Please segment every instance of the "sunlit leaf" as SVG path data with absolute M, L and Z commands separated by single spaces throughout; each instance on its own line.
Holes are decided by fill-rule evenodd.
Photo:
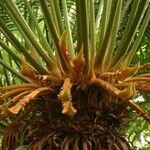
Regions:
M 35 90 L 29 94 L 24 98 L 20 100 L 17 104 L 9 109 L 10 112 L 16 114 L 22 109 L 31 101 L 36 97 L 43 92 L 45 92 L 51 90 L 47 87 L 41 87 L 43 88 L 39 88 Z

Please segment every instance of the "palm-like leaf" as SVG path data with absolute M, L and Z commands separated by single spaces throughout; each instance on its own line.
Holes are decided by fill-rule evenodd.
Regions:
M 39 110 L 49 116 L 48 119 L 52 125 L 55 121 L 54 117 L 56 114 L 63 128 L 63 123 L 66 124 L 64 128 L 68 128 L 67 124 L 67 120 L 64 115 L 71 117 L 73 121 L 70 118 L 71 125 L 71 129 L 77 132 L 78 129 L 74 127 L 76 123 L 76 116 L 82 122 L 81 118 L 88 117 L 82 112 L 91 110 L 91 115 L 95 118 L 93 123 L 96 127 L 95 130 L 105 135 L 105 130 L 108 130 L 109 134 L 105 143 L 94 135 L 95 141 L 91 138 L 84 138 L 84 139 L 73 137 L 71 139 L 67 133 L 65 137 L 63 133 L 60 138 L 58 132 L 52 132 L 53 124 L 48 134 L 44 135 L 36 141 L 29 143 L 29 147 L 36 149 L 44 147 L 48 139 L 53 139 L 49 145 L 54 145 L 63 149 L 69 149 L 69 144 L 73 148 L 79 149 L 82 146 L 84 150 L 95 146 L 109 149 L 116 148 L 114 149 L 122 148 L 131 149 L 127 142 L 108 126 L 110 119 L 117 122 L 122 122 L 122 115 L 126 114 L 128 106 L 134 110 L 147 121 L 150 122 L 150 118 L 146 112 L 134 101 L 134 97 L 139 90 L 146 92 L 150 92 L 150 74 L 143 74 L 144 70 L 150 68 L 150 64 L 141 64 L 139 63 L 132 65 L 131 62 L 141 42 L 150 18 L 150 4 L 149 0 L 118 0 L 114 1 L 110 0 L 95 1 L 91 0 L 62 1 L 54 0 L 38 0 L 34 1 L 22 0 L 17 1 L 9 0 L 1 0 L 0 5 L 1 16 L 0 21 L 0 31 L 2 32 L 0 42 L 2 49 L 0 57 L 0 63 L 3 67 L 4 71 L 7 83 L 10 84 L 10 80 L 7 73 L 11 72 L 11 78 L 15 75 L 26 84 L 18 84 L 5 87 L 0 87 L 1 94 L 0 98 L 2 101 L 0 106 L 1 118 L 4 119 L 9 117 L 13 124 L 20 121 L 23 116 L 31 116 L 31 111 L 36 112 L 37 119 Z M 20 133 L 18 128 L 14 136 L 13 131 L 5 135 L 4 141 L 9 139 L 12 145 L 3 144 L 3 149 L 15 148 L 18 144 L 15 138 L 19 138 Z M 85 91 L 91 89 L 95 94 L 92 98 L 99 100 L 96 95 L 100 94 L 102 97 L 99 103 L 87 97 L 87 105 L 83 106 L 83 101 L 85 97 L 82 94 L 83 90 L 89 96 Z M 64 142 L 56 143 L 57 136 Z M 80 132 L 84 133 L 82 125 L 84 125 L 79 123 L 80 128 L 82 128 Z M 47 112 L 40 109 L 46 105 Z M 108 138 L 117 134 L 114 140 Z M 97 121 L 97 117 L 101 117 L 101 123 Z M 5 20 L 12 20 L 11 25 Z M 61 103 L 62 105 L 62 115 L 60 112 Z M 147 46 L 146 39 L 143 44 Z M 57 107 L 56 111 L 51 107 Z M 107 122 L 106 128 L 103 122 Z M 42 105 L 40 99 L 44 100 Z M 92 90 L 96 87 L 96 92 Z M 10 65 L 7 63 L 9 58 Z M 92 114 L 93 108 L 95 115 Z M 48 111 L 47 107 L 52 109 Z M 117 126 L 114 122 L 113 126 Z

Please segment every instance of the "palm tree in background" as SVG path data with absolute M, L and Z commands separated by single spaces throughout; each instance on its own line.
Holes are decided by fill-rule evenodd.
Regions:
M 0 62 L 7 85 L 5 85 L 3 80 L 1 81 L 2 87 L 0 87 L 0 118 L 2 121 L 1 126 L 3 127 L 2 142 L 2 150 L 13 150 L 22 145 L 26 145 L 25 149 L 34 150 L 44 150 L 48 149 L 57 150 L 118 150 L 130 150 L 131 146 L 130 142 L 124 138 L 128 123 L 131 118 L 129 114 L 130 109 L 134 110 L 138 115 L 142 117 L 148 122 L 150 122 L 150 118 L 148 114 L 134 99 L 140 92 L 150 93 L 150 74 L 147 72 L 150 67 L 149 62 L 142 64 L 133 59 L 141 42 L 150 19 L 150 0 L 144 0 L 67 0 L 35 0 L 31 1 L 25 0 L 1 0 L 0 3 L 0 29 L 1 33 L 0 42 L 1 49 L 0 54 Z M 145 46 L 142 50 L 146 50 Z

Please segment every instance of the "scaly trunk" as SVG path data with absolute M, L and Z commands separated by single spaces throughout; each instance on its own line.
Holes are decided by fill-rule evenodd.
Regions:
M 10 130 L 5 136 L 3 140 L 3 149 L 6 150 L 6 149 L 13 150 L 19 146 L 18 139 L 24 131 L 24 145 L 27 145 L 27 149 L 30 150 L 80 150 L 116 150 L 123 149 L 127 150 L 130 149 L 130 146 L 124 137 L 126 113 L 127 109 L 126 102 L 116 97 L 105 91 L 105 90 L 94 85 L 90 85 L 90 86 L 83 89 L 75 85 L 72 88 L 71 93 L 73 101 L 72 100 L 73 105 L 78 111 L 74 116 L 70 117 L 62 114 L 62 106 L 61 102 L 58 98 L 59 89 L 57 86 L 55 92 L 50 93 L 46 93 L 38 98 L 40 99 L 35 101 L 31 105 L 26 107 L 28 113 L 30 113 L 30 118 L 28 117 L 22 121 L 17 120 L 16 123 L 11 126 L 8 130 Z M 13 139 L 13 144 L 9 144 L 11 143 L 10 139 Z M 12 130 L 12 126 L 15 130 Z M 26 114 L 23 116 L 27 116 Z M 29 111 L 32 110 L 32 112 Z M 34 116 L 34 118 L 31 117 Z

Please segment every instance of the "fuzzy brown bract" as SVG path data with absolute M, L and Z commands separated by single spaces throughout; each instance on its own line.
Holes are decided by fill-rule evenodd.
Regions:
M 84 89 L 74 84 L 71 90 L 72 100 L 72 105 L 77 111 L 73 116 L 72 113 L 67 113 L 73 110 L 71 110 L 66 112 L 66 115 L 62 113 L 62 103 L 58 97 L 58 88 L 59 86 L 55 88 L 53 92 L 52 91 L 44 93 L 37 97 L 35 101 L 31 102 L 29 106 L 28 104 L 25 108 L 26 113 L 22 111 L 15 121 L 11 124 L 7 130 L 8 134 L 5 134 L 5 138 L 3 140 L 3 149 L 15 149 L 18 143 L 17 139 L 21 137 L 22 131 L 24 135 L 24 145 L 27 145 L 27 149 L 31 150 L 38 149 L 60 149 L 69 150 L 84 149 L 82 150 L 91 149 L 96 149 L 98 150 L 102 148 L 109 149 L 115 149 L 119 148 L 130 149 L 130 146 L 126 140 L 122 135 L 124 135 L 117 129 L 119 129 L 125 132 L 127 106 L 126 102 L 114 96 L 107 92 L 102 88 L 97 87 L 96 85 L 92 85 L 88 86 Z M 66 109 L 72 109 L 67 107 Z M 34 115 L 34 119 L 32 118 Z

